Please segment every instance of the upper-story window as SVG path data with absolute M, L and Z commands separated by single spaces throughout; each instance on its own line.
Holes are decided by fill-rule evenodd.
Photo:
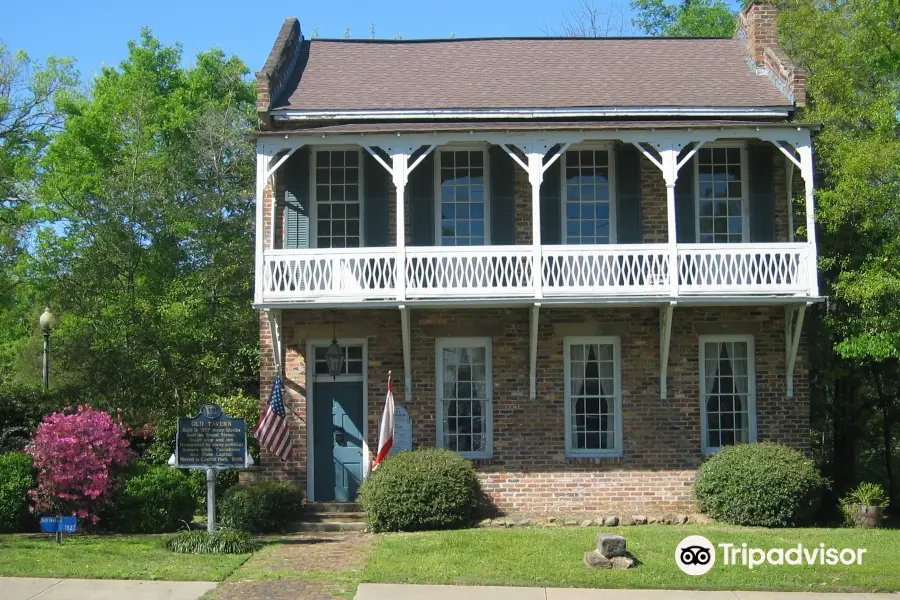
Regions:
M 485 245 L 488 241 L 486 167 L 485 149 L 476 150 L 440 150 L 438 160 L 439 177 L 438 182 L 438 223 L 440 244 L 446 246 L 468 246 Z
M 316 248 L 353 248 L 362 246 L 361 229 L 360 156 L 360 150 L 319 150 L 315 152 L 314 175 L 314 220 L 316 224 Z
M 611 200 L 613 196 L 611 186 L 611 153 L 605 149 L 580 149 L 566 151 L 564 158 L 563 208 L 564 214 L 564 244 L 606 244 L 615 243 L 615 203 Z
M 744 163 L 744 149 L 738 145 L 726 147 L 703 147 L 697 153 L 697 166 L 698 240 L 702 243 L 738 243 L 747 241 L 749 230 L 747 219 L 746 182 Z

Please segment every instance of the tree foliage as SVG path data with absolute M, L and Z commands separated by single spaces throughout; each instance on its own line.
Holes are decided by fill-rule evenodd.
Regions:
M 123 408 L 132 422 L 192 413 L 208 394 L 255 393 L 257 319 L 251 308 L 253 275 L 253 240 L 252 146 L 247 135 L 251 129 L 254 94 L 244 63 L 219 51 L 201 52 L 192 67 L 183 68 L 180 46 L 164 46 L 146 29 L 118 68 L 105 68 L 86 94 L 71 98 L 61 107 L 65 114 L 62 129 L 53 139 L 40 166 L 44 172 L 39 188 L 41 219 L 51 225 L 38 232 L 36 248 L 25 266 L 37 296 L 48 301 L 61 316 L 54 334 L 55 377 L 75 386 L 102 407 Z M 31 355 L 22 371 L 35 372 L 36 355 Z
M 725 0 L 683 0 L 673 3 L 662 0 L 632 0 L 630 4 L 636 15 L 632 22 L 639 30 L 648 35 L 674 37 L 733 37 L 736 25 L 736 13 Z

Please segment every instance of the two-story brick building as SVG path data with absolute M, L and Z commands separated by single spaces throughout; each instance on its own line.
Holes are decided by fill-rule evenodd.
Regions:
M 777 45 L 774 7 L 755 1 L 743 10 L 735 39 L 462 39 L 406 41 L 304 39 L 297 19 L 287 19 L 258 78 L 257 228 L 255 306 L 260 310 L 262 399 L 265 404 L 276 372 L 283 372 L 295 450 L 289 463 L 263 452 L 262 474 L 304 483 L 311 500 L 352 500 L 374 449 L 389 369 L 394 372 L 396 400 L 412 417 L 414 447 L 447 447 L 473 459 L 487 493 L 503 510 L 538 513 L 589 511 L 676 512 L 692 509 L 691 481 L 703 456 L 729 444 L 769 439 L 801 448 L 807 445 L 809 406 L 806 352 L 801 332 L 806 307 L 818 300 L 810 128 L 792 120 L 805 99 L 804 76 Z M 343 360 L 338 374 L 330 374 L 326 355 L 333 341 Z

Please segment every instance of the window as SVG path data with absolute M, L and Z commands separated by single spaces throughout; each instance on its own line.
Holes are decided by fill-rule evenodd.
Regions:
M 363 372 L 363 347 L 360 345 L 346 345 L 339 345 L 344 354 L 344 359 L 341 370 L 341 375 L 361 375 Z M 328 346 L 314 346 L 314 375 L 328 375 L 329 373 L 326 357 Z
M 438 446 L 450 449 L 470 458 L 490 458 L 492 454 L 491 354 L 491 338 L 446 338 L 437 340 L 436 378 L 437 396 L 437 422 Z
M 355 248 L 362 246 L 361 233 L 360 154 L 358 150 L 320 150 L 315 153 L 315 194 L 316 248 Z
M 610 201 L 613 196 L 610 183 L 610 153 L 605 149 L 581 149 L 566 151 L 564 158 L 564 226 L 565 244 L 606 244 L 615 243 L 615 203 Z
M 697 166 L 698 238 L 700 243 L 739 243 L 745 241 L 748 233 L 744 169 L 743 164 L 744 151 L 742 147 L 728 146 L 730 147 L 702 147 L 697 154 Z
M 755 442 L 755 377 L 754 346 L 752 336 L 732 336 L 704 337 L 700 340 L 700 375 L 702 448 L 704 453 L 714 452 L 728 445 Z
M 484 149 L 476 150 L 440 150 L 438 161 L 439 167 L 438 194 L 439 209 L 437 213 L 440 245 L 448 246 L 463 246 L 486 245 L 488 237 L 485 166 L 486 162 Z
M 618 337 L 568 337 L 564 339 L 565 409 L 566 452 L 570 456 L 622 456 L 621 376 L 620 342 Z

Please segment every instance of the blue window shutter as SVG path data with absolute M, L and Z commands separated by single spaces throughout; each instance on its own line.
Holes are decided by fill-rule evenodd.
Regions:
M 616 200 L 617 238 L 617 243 L 624 244 L 637 244 L 642 243 L 641 172 L 641 156 L 639 150 L 629 143 L 617 148 L 615 157 L 616 167 L 616 177 L 615 184 L 617 196 Z
M 431 152 L 409 175 L 407 186 L 410 226 L 410 246 L 433 246 L 435 238 L 434 204 L 435 206 L 434 189 L 435 152 Z
M 554 162 L 544 173 L 543 180 L 540 187 L 541 237 L 542 244 L 562 244 L 561 227 L 561 191 L 562 187 L 561 174 L 562 157 Z
M 676 181 L 675 194 L 676 226 L 676 242 L 681 243 L 692 243 L 697 242 L 695 216 L 695 192 L 694 181 L 696 154 L 678 172 L 678 177 Z
M 491 245 L 514 245 L 516 241 L 515 212 L 514 183 L 516 166 L 510 156 L 499 146 L 490 146 L 489 153 L 490 205 L 491 217 Z
M 749 146 L 747 155 L 748 167 L 750 242 L 775 242 L 775 188 L 774 183 L 772 146 L 755 144 Z
M 388 173 L 368 151 L 363 151 L 363 190 L 365 247 L 388 247 L 388 194 L 390 182 Z
M 290 157 L 281 168 L 284 174 L 284 213 L 286 233 L 285 238 L 285 248 L 310 248 L 310 222 L 310 198 L 309 194 L 310 186 L 310 151 L 306 148 L 301 148 Z

